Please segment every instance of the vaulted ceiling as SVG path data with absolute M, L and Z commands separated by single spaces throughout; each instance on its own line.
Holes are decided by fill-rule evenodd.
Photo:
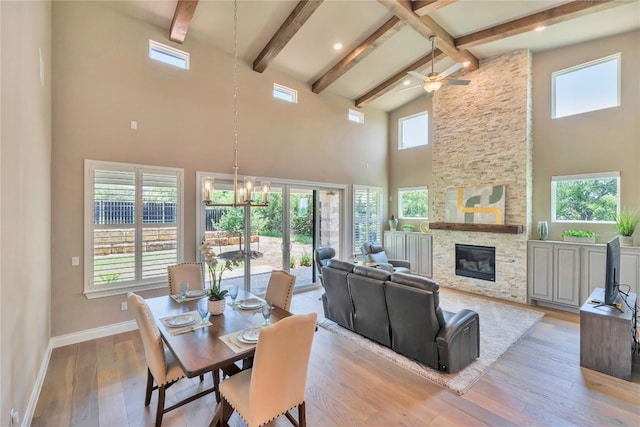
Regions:
M 433 67 L 438 74 L 464 62 L 468 71 L 476 70 L 483 59 L 524 48 L 535 52 L 595 39 L 640 28 L 640 6 L 638 0 L 567 1 L 473 0 L 355 0 L 248 1 L 240 0 L 238 4 L 238 55 L 259 73 L 270 67 L 308 83 L 314 93 L 329 91 L 351 99 L 357 107 L 369 105 L 388 112 L 426 93 L 419 87 L 412 90 L 401 90 L 404 86 L 420 84 L 419 79 L 407 75 L 407 71 L 430 73 L 432 59 L 430 36 L 436 35 Z M 181 0 L 177 1 L 133 1 L 107 1 L 104 5 L 167 30 L 167 39 L 179 44 L 190 37 L 233 53 L 233 26 L 234 6 L 232 1 Z M 343 44 L 340 50 L 333 49 L 336 43 Z M 465 91 L 464 85 L 455 90 Z

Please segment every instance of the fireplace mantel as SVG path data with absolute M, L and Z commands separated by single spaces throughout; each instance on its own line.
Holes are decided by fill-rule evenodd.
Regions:
M 524 231 L 524 225 L 480 224 L 452 223 L 442 222 L 436 223 L 430 223 L 428 228 L 435 230 L 465 231 L 480 232 L 502 233 L 505 234 L 522 234 Z

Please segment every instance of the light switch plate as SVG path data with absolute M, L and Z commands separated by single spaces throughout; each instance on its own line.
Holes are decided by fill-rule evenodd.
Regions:
M 72 258 L 72 266 L 79 266 L 80 260 L 79 262 L 79 257 L 75 256 L 73 257 Z

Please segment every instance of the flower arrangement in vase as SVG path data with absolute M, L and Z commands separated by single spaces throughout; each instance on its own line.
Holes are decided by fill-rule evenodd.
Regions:
M 240 264 L 241 254 L 237 254 L 231 259 L 219 259 L 214 250 L 213 244 L 204 238 L 200 248 L 203 259 L 204 259 L 211 279 L 211 287 L 204 289 L 209 301 L 209 310 L 212 315 L 217 315 L 222 313 L 226 306 L 225 301 L 225 297 L 228 292 L 228 289 L 221 289 L 222 274 L 226 271 L 230 271 Z

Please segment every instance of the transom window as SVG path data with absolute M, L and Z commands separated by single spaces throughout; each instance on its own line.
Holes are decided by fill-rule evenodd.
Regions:
M 149 57 L 154 60 L 158 61 L 183 69 L 189 69 L 190 63 L 190 55 L 189 53 L 157 42 L 149 39 Z
M 360 123 L 364 123 L 364 113 L 356 110 L 350 109 L 348 111 L 348 119 L 353 122 Z
M 552 177 L 552 221 L 557 222 L 613 222 L 615 214 L 619 211 L 620 201 L 620 181 L 619 172 L 607 172 L 601 173 Z
M 134 290 L 140 290 L 166 286 L 167 266 L 182 261 L 183 224 L 182 216 L 183 208 L 183 170 L 179 169 L 86 160 L 85 168 L 85 295 L 89 298 L 119 294 Z
M 297 103 L 297 91 L 293 89 L 274 83 L 273 90 L 273 97 L 279 99 L 292 103 Z
M 398 148 L 403 149 L 426 145 L 428 144 L 428 112 L 422 112 L 420 113 L 405 117 L 399 119 L 398 124 L 399 133 L 398 138 Z
M 398 189 L 398 206 L 399 218 L 403 218 L 428 219 L 428 191 L 427 187 L 413 187 L 411 188 L 404 188 Z
M 621 53 L 616 54 L 552 73 L 552 118 L 558 118 L 619 106 L 620 102 L 620 71 Z

